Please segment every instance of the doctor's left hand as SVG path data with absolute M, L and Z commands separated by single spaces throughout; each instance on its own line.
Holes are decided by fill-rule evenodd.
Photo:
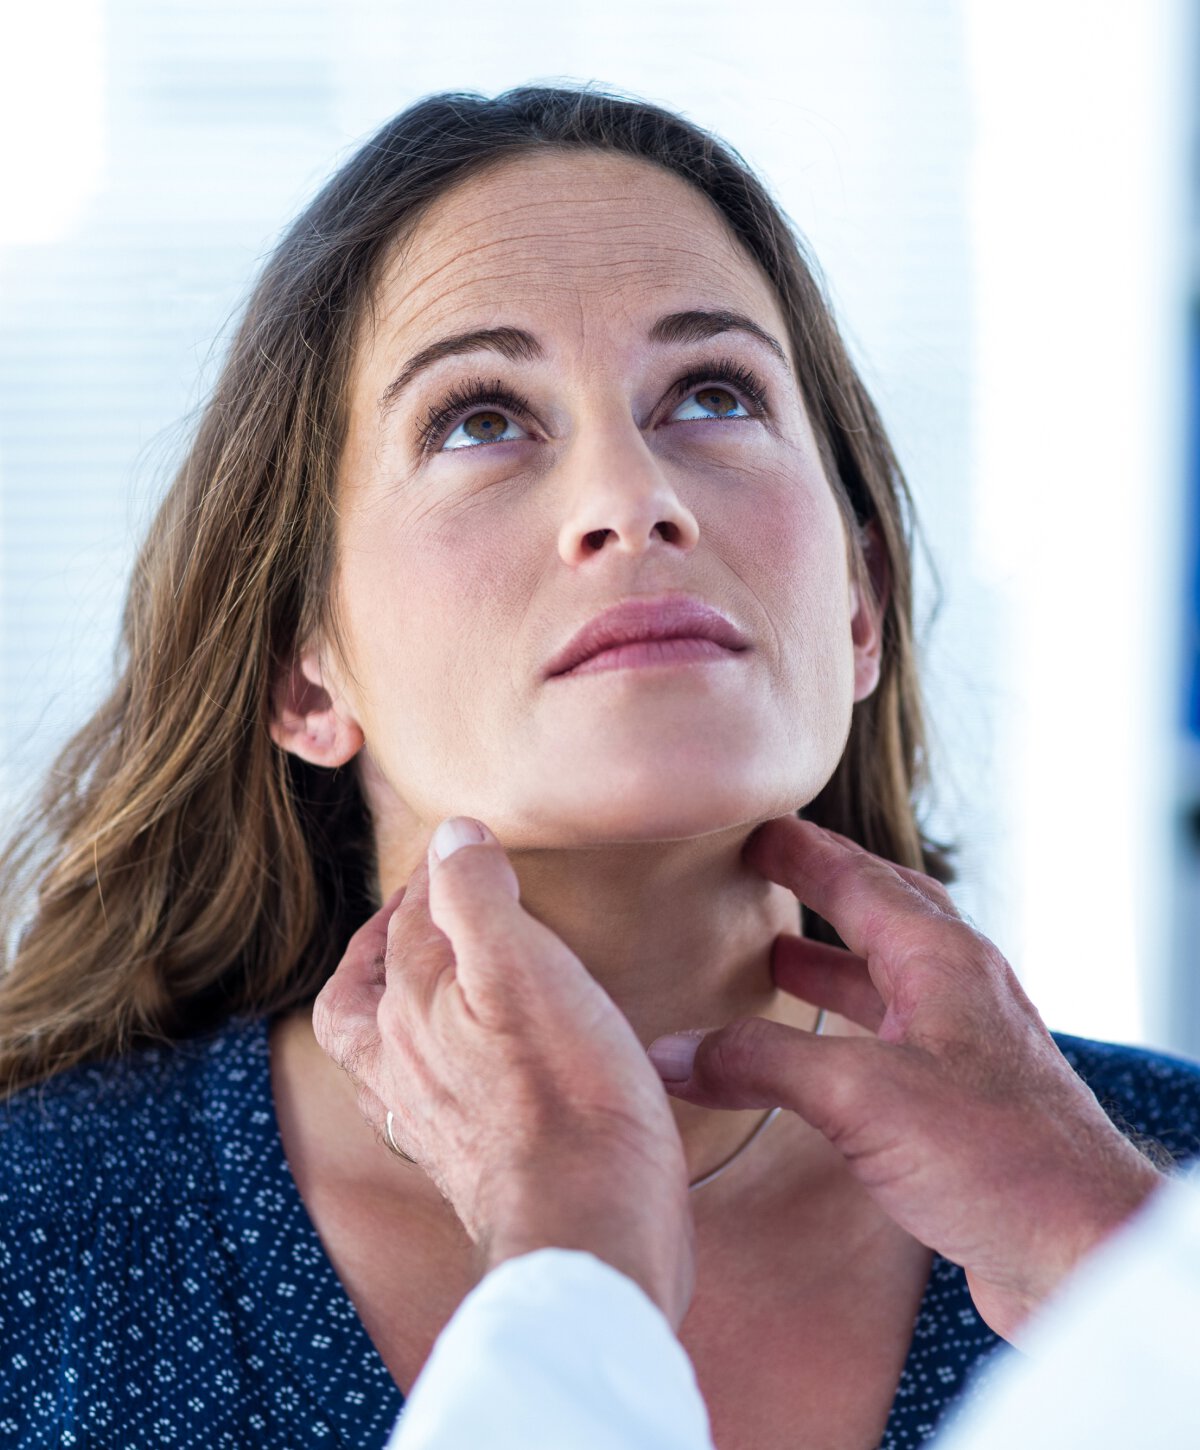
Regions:
M 382 1133 L 389 1108 L 394 1140 L 430 1177 L 455 1210 L 490 1269 L 507 1258 L 545 1246 L 584 1248 L 636 1279 L 677 1329 L 691 1299 L 694 1265 L 686 1163 L 667 1095 L 628 1021 L 567 945 L 521 907 L 517 876 L 496 838 L 481 825 L 469 845 L 438 861 L 433 854 L 357 933 L 314 1005 L 313 1024 L 319 1044 L 356 1081 L 362 1113 Z M 453 825 L 470 833 L 476 822 L 459 816 Z M 585 1058 L 577 1051 L 579 1039 L 592 1045 Z

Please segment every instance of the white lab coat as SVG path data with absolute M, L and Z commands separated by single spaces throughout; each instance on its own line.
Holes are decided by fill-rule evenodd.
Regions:
M 441 1334 L 400 1418 L 387 1450 L 689 1450 L 713 1450 L 709 1422 L 690 1362 L 660 1310 L 633 1281 L 586 1252 L 548 1248 L 503 1263 L 469 1294 Z M 1059 1450 L 1072 1445 L 1104 1450 L 1196 1450 L 1200 1443 L 1200 1180 L 1200 1170 L 1163 1188 L 1089 1260 L 1027 1327 L 1021 1352 L 994 1373 L 994 1383 L 942 1428 L 935 1450 Z

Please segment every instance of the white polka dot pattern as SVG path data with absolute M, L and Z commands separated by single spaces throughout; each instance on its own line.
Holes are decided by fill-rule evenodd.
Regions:
M 271 1094 L 265 1021 L 235 1021 L 210 1039 L 138 1052 L 120 1063 L 78 1069 L 0 1105 L 0 1264 L 16 1294 L 0 1297 L 0 1446 L 177 1447 L 382 1447 L 404 1401 L 361 1324 L 320 1244 L 283 1156 Z
M 0 1447 L 76 1446 L 107 1450 L 157 1446 L 290 1449 L 384 1446 L 403 1401 L 337 1278 L 297 1192 L 280 1144 L 270 1087 L 267 1022 L 242 1019 L 204 1040 L 140 1051 L 117 1063 L 78 1068 L 0 1105 L 0 1437 Z M 936 1256 L 880 1450 L 906 1450 L 929 1440 L 949 1406 L 977 1392 L 1006 1348 L 976 1315 L 961 1270 Z M 1060 1046 L 1122 1128 L 1157 1138 L 1181 1161 L 1200 1155 L 1200 1066 L 1171 1056 L 1056 1035 Z

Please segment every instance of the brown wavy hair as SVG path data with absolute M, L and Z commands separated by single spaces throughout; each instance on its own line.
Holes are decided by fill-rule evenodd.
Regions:
M 849 741 L 832 779 L 803 813 L 891 859 L 951 880 L 946 847 L 927 839 L 917 821 L 927 777 L 924 724 L 912 636 L 912 500 L 878 415 L 848 355 L 803 242 L 764 185 L 733 149 L 677 114 L 607 89 L 569 86 L 522 86 L 495 97 L 447 92 L 424 98 L 387 123 L 340 168 L 285 233 L 257 279 L 184 459 L 137 556 L 123 617 L 116 687 L 58 755 L 39 799 L 0 857 L 4 971 L 0 979 L 0 1095 L 82 1062 L 118 1056 L 140 1042 L 191 1037 L 236 1014 L 271 1014 L 312 999 L 338 962 L 349 935 L 376 905 L 371 824 L 355 769 L 319 770 L 282 751 L 267 733 L 273 686 L 301 640 L 337 626 L 331 612 L 336 482 L 355 339 L 372 310 L 382 264 L 446 189 L 493 163 L 548 147 L 614 152 L 655 163 L 689 182 L 712 202 L 774 285 L 788 323 L 799 384 L 846 527 L 854 569 L 868 588 L 862 545 L 869 525 L 887 561 L 881 677 L 874 694 L 854 706 Z M 826 923 L 806 918 L 809 933 L 837 940 Z

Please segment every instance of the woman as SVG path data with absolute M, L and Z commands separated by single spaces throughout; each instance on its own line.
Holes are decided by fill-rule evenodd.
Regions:
M 378 1141 L 378 1112 L 317 1046 L 311 1006 L 360 922 L 413 878 L 436 822 L 461 810 L 487 821 L 511 855 L 525 911 L 586 965 L 644 1044 L 677 1028 L 756 1016 L 810 1030 L 818 1012 L 772 980 L 771 941 L 798 922 L 793 891 L 745 867 L 740 852 L 754 826 L 797 810 L 902 866 L 945 880 L 948 866 L 915 821 L 925 759 L 911 634 L 906 493 L 886 439 L 785 220 L 736 156 L 669 112 L 593 92 L 529 88 L 498 97 L 434 96 L 392 121 L 335 176 L 278 246 L 258 283 L 193 447 L 137 561 L 125 623 L 126 665 L 115 692 L 54 767 L 42 816 L 45 856 L 17 837 L 4 894 L 15 910 L 23 880 L 38 887 L 2 991 L 3 1079 L 11 1096 L 0 1195 L 13 1280 L 3 1322 L 12 1369 L 1 1422 L 18 1443 L 382 1444 L 432 1342 L 480 1273 L 473 1240 L 430 1178 L 400 1166 Z M 741 1154 L 764 1114 L 680 1100 L 671 1106 L 691 1182 L 698 1284 L 684 1331 L 722 1446 L 918 1444 L 996 1335 L 974 1314 L 961 1274 L 865 1195 L 835 1148 L 796 1114 L 783 1114 Z M 1151 1055 L 1080 1046 L 1076 1061 L 1101 1079 L 1134 1129 L 1197 1147 L 1199 1070 Z M 707 640 L 595 657 L 596 647 L 657 632 Z M 827 1034 L 872 1037 L 870 1026 L 830 1014 Z M 810 917 L 809 935 L 836 944 L 833 926 Z M 441 940 L 429 921 L 408 946 Z

